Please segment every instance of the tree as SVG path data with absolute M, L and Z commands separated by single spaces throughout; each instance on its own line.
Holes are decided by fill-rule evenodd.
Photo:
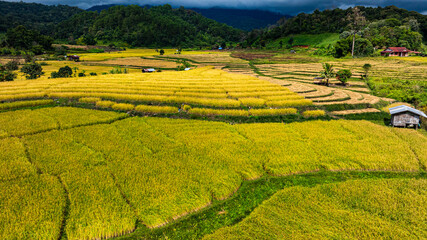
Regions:
M 67 78 L 72 76 L 73 75 L 73 71 L 72 70 L 69 66 L 66 66 L 61 68 L 57 71 L 59 72 L 52 72 L 51 74 L 51 78 Z
M 363 68 L 364 72 L 364 76 L 363 74 L 362 78 L 368 79 L 368 74 L 370 70 L 372 67 L 372 65 L 368 63 L 366 64 L 364 64 L 362 68 Z
M 179 71 L 182 71 L 186 69 L 187 68 L 191 67 L 191 64 L 189 63 L 185 60 L 180 60 L 182 61 L 178 61 L 176 62 L 181 64 L 181 65 L 177 67 L 178 72 Z
M 86 34 L 83 36 L 83 40 L 82 40 L 84 44 L 89 45 L 96 45 L 97 43 L 97 41 L 96 41 L 94 36 L 91 34 Z
M 294 42 L 294 37 L 293 39 L 292 35 L 288 41 L 289 46 L 292 47 Z
M 367 22 L 365 16 L 364 18 L 363 14 L 358 7 L 356 7 L 351 10 L 353 11 L 349 13 L 346 18 L 349 23 L 349 27 L 353 36 L 352 53 L 352 57 L 354 57 L 354 51 L 356 36 L 357 32 L 359 32 L 365 26 Z
M 324 63 L 322 64 L 323 68 L 323 71 L 320 72 L 321 76 L 325 79 L 326 79 L 326 85 L 329 86 L 329 79 L 334 77 L 335 75 L 333 67 L 333 65 L 328 63 Z
M 25 64 L 21 69 L 21 72 L 25 73 L 27 79 L 36 79 L 40 77 L 40 76 L 44 74 L 43 70 L 42 72 L 42 67 L 40 64 L 36 63 Z
M 12 61 L 10 61 L 7 63 L 5 65 L 6 70 L 10 71 L 14 71 L 19 69 L 18 64 L 18 62 L 14 60 Z
M 52 44 L 54 40 L 50 37 L 42 35 L 38 32 L 25 29 L 27 28 L 23 26 L 19 26 L 8 30 L 6 34 L 6 42 L 8 46 L 21 50 L 30 50 L 38 54 L 44 50 L 51 49 Z
M 7 81 L 13 81 L 16 77 L 17 76 L 16 73 L 14 73 L 9 70 L 4 66 L 0 64 L 0 82 Z
M 354 51 L 354 55 L 357 56 L 370 56 L 374 53 L 374 49 L 372 44 L 368 39 L 362 38 L 357 38 L 355 41 Z
M 351 78 L 352 74 L 350 70 L 346 69 L 342 69 L 338 71 L 336 75 L 337 79 L 344 85 L 346 85 L 347 81 Z
M 350 37 L 349 37 L 345 39 L 342 39 L 338 41 L 334 44 L 334 51 L 333 55 L 335 58 L 339 58 L 344 57 L 350 52 L 350 48 L 351 42 Z
M 74 77 L 77 77 L 77 70 L 79 70 L 79 68 L 75 66 L 74 68 L 73 66 L 74 73 Z
M 59 76 L 65 78 L 71 77 L 73 73 L 72 69 L 68 66 L 67 66 L 60 68 L 58 71 Z
M 160 55 L 164 55 L 165 53 L 166 52 L 162 49 L 159 51 Z

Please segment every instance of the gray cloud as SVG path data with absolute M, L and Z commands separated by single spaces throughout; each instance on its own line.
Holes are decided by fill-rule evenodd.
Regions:
M 357 5 L 372 6 L 386 6 L 393 5 L 410 10 L 421 12 L 424 14 L 427 12 L 427 0 L 266 0 L 262 1 L 258 0 L 236 0 L 232 1 L 228 0 L 207 0 L 203 1 L 197 0 L 135 0 L 131 1 L 117 0 L 84 0 L 67 0 L 63 1 L 55 0 L 24 0 L 24 2 L 35 2 L 52 5 L 61 4 L 75 6 L 85 9 L 95 5 L 114 4 L 129 4 L 152 5 L 159 5 L 168 3 L 176 7 L 180 6 L 191 7 L 199 7 L 203 8 L 210 7 L 223 7 L 232 8 L 255 9 L 262 9 L 271 10 L 293 15 L 302 12 L 310 12 L 316 9 L 322 10 L 339 7 L 343 9 Z M 14 1 L 21 1 L 19 0 L 11 0 Z

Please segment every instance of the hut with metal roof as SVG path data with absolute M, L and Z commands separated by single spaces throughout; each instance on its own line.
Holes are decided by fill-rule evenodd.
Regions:
M 423 112 L 413 108 L 403 105 L 395 107 L 389 109 L 391 116 L 391 122 L 392 126 L 397 127 L 414 127 L 416 130 L 420 125 L 421 121 L 421 117 L 427 118 L 427 115 Z
M 386 55 L 390 56 L 394 56 L 407 57 L 411 51 L 409 50 L 405 47 L 390 47 L 381 52 L 381 56 L 386 56 Z

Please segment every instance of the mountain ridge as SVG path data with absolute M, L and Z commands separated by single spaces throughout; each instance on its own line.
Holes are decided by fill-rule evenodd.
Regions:
M 241 9 L 225 8 L 216 6 L 218 7 L 204 8 L 185 8 L 191 10 L 192 10 L 201 14 L 206 17 L 214 20 L 242 30 L 249 31 L 256 29 L 264 28 L 277 23 L 277 21 L 283 18 L 291 18 L 292 16 L 265 10 L 255 10 Z M 102 10 L 106 10 L 112 7 L 121 5 L 126 6 L 132 4 L 108 4 L 104 5 L 95 5 L 85 10 L 88 11 L 94 11 L 101 12 Z M 150 8 L 154 6 L 148 5 L 138 5 L 138 6 Z

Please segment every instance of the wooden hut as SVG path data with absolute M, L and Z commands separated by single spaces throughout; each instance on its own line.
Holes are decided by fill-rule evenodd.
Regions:
M 421 111 L 415 109 L 404 105 L 403 105 L 395 107 L 391 108 L 390 107 L 391 121 L 392 126 L 397 127 L 414 127 L 416 130 L 420 124 L 420 118 L 422 117 L 427 118 L 427 115 Z

